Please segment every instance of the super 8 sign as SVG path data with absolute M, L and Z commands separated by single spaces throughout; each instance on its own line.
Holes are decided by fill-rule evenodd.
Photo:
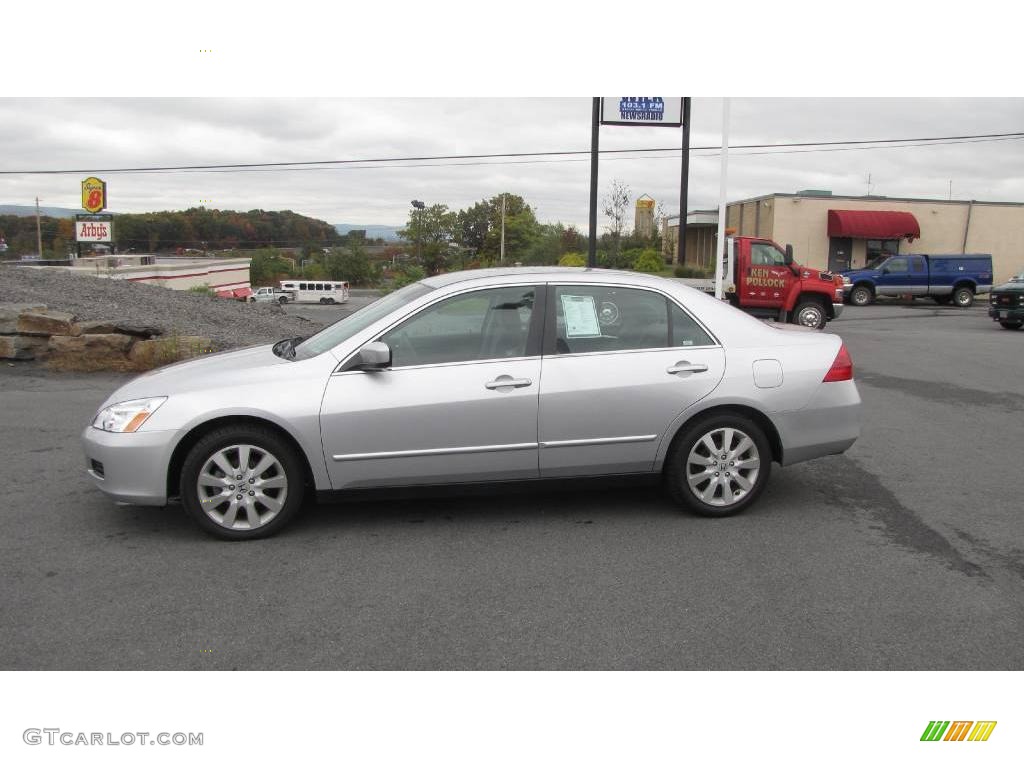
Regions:
M 95 177 L 90 177 L 82 181 L 82 208 L 90 213 L 97 213 L 105 209 L 107 204 L 106 193 L 106 183 Z

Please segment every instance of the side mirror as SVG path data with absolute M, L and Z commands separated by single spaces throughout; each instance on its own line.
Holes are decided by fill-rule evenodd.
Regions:
M 794 260 L 793 251 L 793 247 L 790 243 L 785 246 L 785 250 L 784 263 L 787 265 L 792 265 Z
M 347 368 L 351 369 L 356 368 L 371 370 L 386 368 L 391 365 L 392 354 L 388 345 L 382 342 L 369 342 L 359 349 Z

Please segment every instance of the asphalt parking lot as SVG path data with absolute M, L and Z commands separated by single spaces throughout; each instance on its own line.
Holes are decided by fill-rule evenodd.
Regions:
M 230 545 L 204 535 L 178 508 L 116 507 L 95 490 L 83 471 L 78 435 L 98 405 L 124 377 L 104 374 L 50 374 L 37 367 L 0 367 L 4 535 L 0 541 L 0 668 L 20 669 L 1021 669 L 1024 661 L 1024 554 L 1019 447 L 1024 444 L 1024 332 L 1003 331 L 985 316 L 983 305 L 960 311 L 923 303 L 850 308 L 828 329 L 843 336 L 851 352 L 864 404 L 863 438 L 845 455 L 778 469 L 757 507 L 734 519 L 707 520 L 680 513 L 654 489 L 636 488 L 310 506 L 293 526 L 274 539 Z M 311 309 L 318 322 L 356 307 Z

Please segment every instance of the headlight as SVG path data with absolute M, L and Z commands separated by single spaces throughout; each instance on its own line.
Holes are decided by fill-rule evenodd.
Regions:
M 119 433 L 129 433 L 137 431 L 154 412 L 166 401 L 168 397 L 156 397 L 152 398 L 133 400 L 115 404 L 103 409 L 96 415 L 92 426 L 105 431 Z
M 852 281 L 848 276 L 844 275 L 842 277 L 842 281 L 844 285 L 847 285 L 852 284 Z

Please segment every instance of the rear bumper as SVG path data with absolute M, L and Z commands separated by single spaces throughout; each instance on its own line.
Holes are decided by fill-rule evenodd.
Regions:
M 843 312 L 845 304 L 841 303 L 835 303 L 835 301 L 832 305 L 833 309 L 833 319 L 838 319 Z
M 111 433 L 88 426 L 82 434 L 86 471 L 97 487 L 115 501 L 146 506 L 164 506 L 167 502 L 167 478 L 168 464 L 173 448 L 173 439 L 176 433 L 172 431 L 139 432 L 127 434 Z
M 861 399 L 854 381 L 822 383 L 809 404 L 804 409 L 772 415 L 782 444 L 782 465 L 786 466 L 818 457 L 842 453 L 851 447 L 861 434 Z

